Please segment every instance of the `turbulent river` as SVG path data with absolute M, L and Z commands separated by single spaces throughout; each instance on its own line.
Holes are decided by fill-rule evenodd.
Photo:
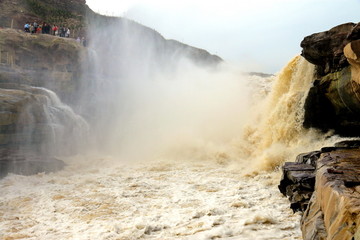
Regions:
M 114 164 L 114 159 L 100 158 L 91 159 L 83 157 L 67 159 L 68 167 L 63 171 L 52 174 L 39 174 L 31 177 L 11 175 L 0 181 L 2 199 L 0 203 L 0 239 L 7 239 L 218 239 L 301 239 L 299 224 L 300 217 L 289 209 L 289 203 L 279 192 L 277 188 L 279 172 L 263 173 L 253 176 L 245 176 L 230 165 L 221 161 L 206 161 L 194 162 L 190 161 L 176 162 L 167 161 L 120 165 Z

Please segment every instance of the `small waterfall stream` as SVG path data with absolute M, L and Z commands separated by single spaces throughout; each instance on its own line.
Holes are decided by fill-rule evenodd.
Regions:
M 74 112 L 70 107 L 62 103 L 56 94 L 48 89 L 37 87 L 32 87 L 23 85 L 17 90 L 8 89 L 12 94 L 17 93 L 18 100 L 15 104 L 14 117 L 16 120 L 9 130 L 8 143 L 6 146 L 7 151 L 2 154 L 1 167 L 1 175 L 3 176 L 10 172 L 28 175 L 34 174 L 40 172 L 46 172 L 59 170 L 64 166 L 63 162 L 56 158 L 78 153 L 89 139 L 89 127 L 85 120 Z M 10 98 L 10 102 L 15 101 Z

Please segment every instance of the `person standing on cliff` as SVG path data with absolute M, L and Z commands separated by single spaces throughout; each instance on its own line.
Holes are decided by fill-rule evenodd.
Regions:
M 70 28 L 68 28 L 66 32 L 65 37 L 69 38 L 70 36 Z
M 45 32 L 46 30 L 46 23 L 44 22 L 43 21 L 41 33 L 43 34 L 47 33 Z
M 36 31 L 37 35 L 38 34 L 42 33 L 42 25 L 39 25 Z
M 60 30 L 58 26 L 56 25 L 55 24 L 54 30 L 54 34 L 55 36 L 59 36 L 59 30 Z
M 33 24 L 31 24 L 29 30 L 31 34 L 35 34 L 33 33 L 35 32 Z
M 66 31 L 65 27 L 61 26 L 63 27 L 60 27 L 60 34 L 59 32 L 60 37 L 65 37 Z
M 33 34 L 34 33 L 38 32 L 37 31 L 38 25 L 35 19 L 33 24 L 34 30 Z

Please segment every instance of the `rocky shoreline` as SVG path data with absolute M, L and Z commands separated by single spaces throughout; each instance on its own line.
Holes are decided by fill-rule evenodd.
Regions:
M 360 179 L 359 175 L 360 169 L 360 141 L 346 141 L 337 143 L 334 147 L 326 147 L 321 150 L 299 155 L 295 163 L 287 162 L 283 167 L 283 177 L 278 188 L 291 202 L 290 206 L 293 211 L 302 211 L 301 228 L 304 240 L 321 239 L 359 239 L 360 230 L 359 226 L 360 220 L 358 216 L 360 212 L 360 192 L 359 194 Z
M 325 239 L 329 240 L 360 239 L 360 176 L 360 141 L 340 141 L 333 147 L 326 147 L 314 152 L 300 154 L 294 162 L 286 162 L 282 167 L 283 175 L 278 189 L 290 200 L 290 207 L 295 211 L 302 211 L 301 228 L 304 240 Z M 360 24 L 346 23 L 335 27 L 325 32 L 314 34 L 305 38 L 301 44 L 303 48 L 302 56 L 310 62 L 316 65 L 316 69 L 314 85 L 310 90 L 305 105 L 305 116 L 304 127 L 310 128 L 317 128 L 323 131 L 333 131 L 342 136 L 360 137 L 360 121 L 359 117 L 360 109 L 359 61 L 360 51 Z

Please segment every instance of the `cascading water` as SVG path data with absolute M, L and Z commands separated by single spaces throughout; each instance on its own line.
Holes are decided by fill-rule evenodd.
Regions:
M 298 55 L 290 61 L 277 76 L 270 92 L 263 101 L 258 102 L 255 106 L 256 110 L 254 115 L 250 117 L 251 124 L 248 124 L 244 129 L 243 141 L 240 142 L 241 156 L 247 156 L 252 159 L 256 159 L 255 170 L 272 170 L 286 161 L 293 161 L 298 153 L 311 151 L 318 149 L 325 145 L 331 145 L 340 139 L 335 136 L 330 138 L 325 134 L 321 133 L 316 130 L 312 129 L 307 130 L 303 128 L 304 114 L 304 104 L 309 90 L 312 85 L 314 78 L 314 66 Z
M 300 239 L 299 216 L 290 211 L 287 200 L 283 198 L 276 187 L 279 180 L 279 172 L 271 171 L 285 160 L 292 160 L 294 155 L 305 150 L 313 150 L 326 143 L 322 134 L 302 128 L 303 103 L 312 81 L 313 66 L 300 57 L 295 58 L 275 77 L 264 79 L 248 76 L 226 66 L 220 66 L 216 69 L 202 69 L 176 51 L 167 49 L 163 39 L 153 31 L 139 27 L 134 23 L 123 20 L 113 21 L 101 26 L 93 24 L 89 50 L 94 58 L 88 65 L 92 71 L 83 79 L 84 90 L 80 107 L 90 123 L 99 154 L 80 156 L 65 159 L 68 165 L 63 171 L 48 175 L 40 174 L 30 177 L 11 175 L 0 181 L 2 200 L 0 204 L 0 238 L 7 239 L 21 238 L 28 239 L 213 239 Z M 45 92 L 47 99 L 48 118 L 63 122 L 56 114 L 70 109 L 58 107 L 58 101 Z M 250 171 L 258 174 L 244 175 Z
M 88 125 L 84 119 L 78 115 L 68 106 L 62 103 L 55 93 L 49 90 L 44 88 L 21 85 L 18 90 L 7 90 L 15 96 L 17 93 L 19 103 L 15 104 L 15 111 L 19 112 L 16 116 L 16 123 L 13 127 L 15 132 L 9 136 L 8 145 L 7 144 L 8 153 L 1 157 L 6 159 L 1 162 L 1 176 L 5 175 L 9 172 L 28 175 L 35 174 L 39 172 L 48 172 L 58 170 L 63 166 L 62 162 L 53 157 L 62 157 L 77 153 L 87 141 L 89 132 Z
M 22 135 L 29 136 L 28 143 L 34 142 L 35 134 L 37 128 L 36 124 L 41 124 L 44 130 L 44 134 L 41 138 L 40 154 L 46 154 L 64 156 L 78 152 L 81 144 L 83 144 L 87 140 L 89 132 L 88 125 L 84 119 L 73 111 L 70 107 L 62 103 L 61 101 L 55 93 L 45 88 L 35 87 L 31 87 L 30 91 L 37 96 L 37 100 L 35 106 L 41 108 L 39 113 L 33 110 L 34 105 L 29 105 L 28 108 L 19 119 L 20 122 L 29 119 L 32 121 L 23 128 L 17 131 L 22 133 Z M 42 116 L 36 116 L 36 114 L 40 114 Z

